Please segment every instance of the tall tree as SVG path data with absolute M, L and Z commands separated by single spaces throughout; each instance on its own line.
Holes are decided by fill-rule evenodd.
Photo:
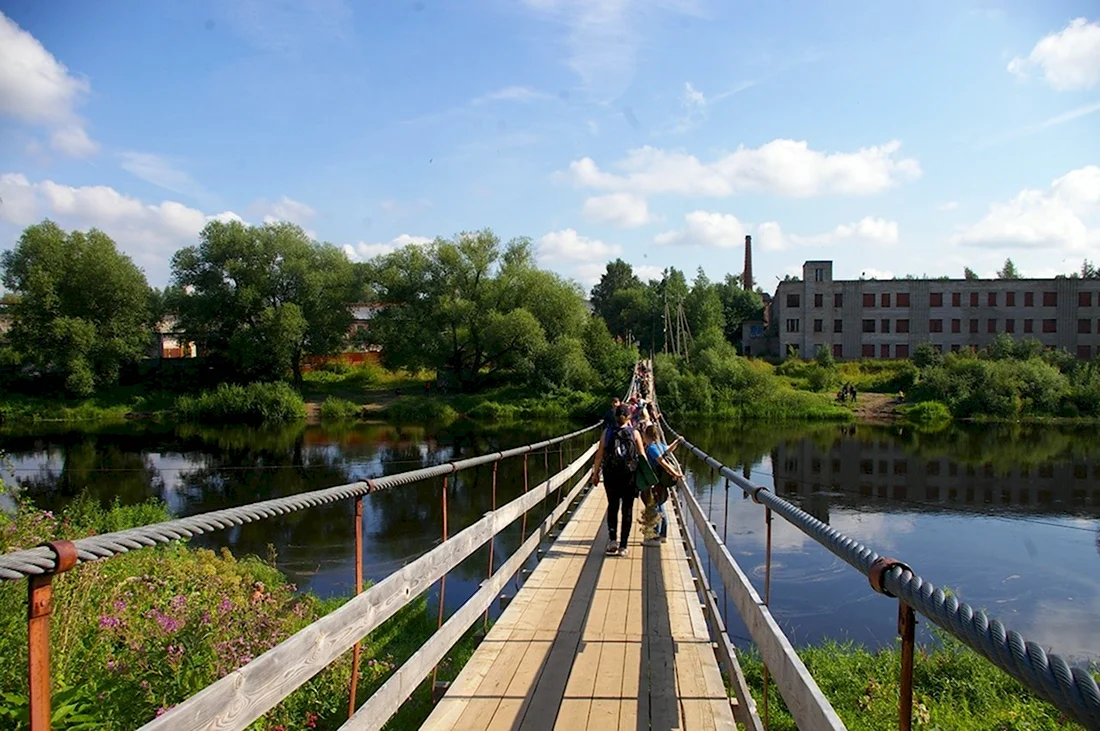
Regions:
M 12 302 L 13 324 L 10 334 L 13 349 L 42 372 L 62 375 L 67 392 L 84 397 L 98 388 L 116 384 L 121 366 L 138 361 L 150 346 L 149 314 L 150 292 L 145 276 L 127 256 L 118 251 L 112 239 L 98 230 L 68 233 L 49 220 L 25 229 L 16 247 L 0 256 L 4 285 L 19 296 Z
M 968 267 L 964 267 L 964 278 L 967 280 L 978 280 L 979 276 L 971 269 Z
M 724 330 L 725 337 L 732 344 L 740 346 L 742 338 L 742 326 L 745 321 L 755 319 L 762 319 L 764 308 L 761 293 L 741 288 L 741 277 L 737 277 L 731 274 L 727 274 L 724 282 L 717 285 L 718 296 L 721 300 L 725 323 Z
M 211 355 L 228 361 L 242 380 L 278 379 L 290 369 L 299 384 L 305 356 L 335 353 L 345 344 L 352 317 L 348 305 L 357 297 L 355 271 L 344 253 L 335 246 L 313 242 L 300 227 L 287 223 L 249 226 L 239 222 L 212 222 L 202 232 L 200 245 L 180 249 L 172 259 L 173 287 L 169 295 L 170 306 L 179 314 L 179 328 Z
M 694 282 L 685 302 L 685 308 L 689 326 L 693 334 L 697 337 L 711 330 L 722 332 L 724 337 L 725 318 L 721 299 L 716 286 L 710 282 L 703 269 L 699 266 Z
M 1010 258 L 1006 258 L 1005 262 L 1001 270 L 998 271 L 997 278 L 1005 280 L 1015 280 L 1021 278 L 1019 273 L 1014 263 Z
M 606 265 L 605 271 L 600 280 L 591 290 L 590 298 L 594 311 L 610 323 L 614 315 L 612 301 L 616 295 L 623 290 L 641 287 L 642 283 L 634 273 L 631 265 L 618 258 Z
M 1080 277 L 1084 279 L 1096 279 L 1100 278 L 1100 270 L 1087 259 L 1084 259 L 1080 272 Z

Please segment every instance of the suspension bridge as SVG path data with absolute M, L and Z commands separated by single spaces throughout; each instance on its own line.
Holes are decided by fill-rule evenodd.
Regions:
M 754 484 L 685 439 L 692 458 L 759 503 L 767 537 L 763 594 L 757 591 L 708 518 L 690 486 L 681 480 L 670 498 L 668 543 L 659 547 L 636 547 L 626 556 L 605 555 L 603 550 L 605 499 L 591 480 L 598 424 L 543 442 L 374 479 L 77 540 L 60 541 L 0 556 L 0 581 L 27 580 L 30 717 L 31 731 L 50 729 L 49 627 L 54 579 L 82 563 L 342 500 L 355 501 L 356 596 L 345 604 L 141 727 L 150 730 L 244 729 L 345 653 L 353 653 L 346 729 L 381 729 L 420 685 L 431 678 L 435 705 L 423 729 L 589 729 L 630 731 L 766 729 L 771 681 L 800 729 L 846 728 L 770 612 L 771 522 L 778 515 L 869 578 L 868 590 L 896 599 L 901 650 L 898 729 L 912 726 L 914 630 L 917 615 L 936 624 L 1087 729 L 1100 729 L 1100 690 L 1090 674 L 1007 629 L 1001 622 L 945 594 L 898 559 L 883 556 L 826 525 L 768 489 Z M 443 510 L 440 544 L 364 591 L 362 575 L 362 501 L 376 492 L 441 477 Z M 372 694 L 360 702 L 357 686 L 361 640 L 437 583 L 440 597 L 437 631 Z M 734 605 L 765 667 L 761 704 L 755 703 L 717 606 L 717 595 L 699 561 L 704 551 Z M 451 534 L 446 509 L 450 483 L 458 472 L 487 464 L 492 467 L 492 511 Z M 490 552 L 486 580 L 449 618 L 443 604 L 448 573 L 488 543 Z M 508 603 L 453 683 L 435 682 L 438 664 L 487 614 L 494 602 Z M 507 504 L 497 506 L 497 464 L 510 458 L 524 460 L 524 493 Z M 527 485 L 527 458 L 558 445 L 559 470 L 539 484 Z M 494 538 L 519 521 L 523 542 L 510 556 L 493 558 Z M 627 391 L 655 393 L 650 368 L 643 367 Z M 541 521 L 527 525 L 536 506 L 552 506 Z M 521 589 L 511 598 L 505 592 L 516 579 Z

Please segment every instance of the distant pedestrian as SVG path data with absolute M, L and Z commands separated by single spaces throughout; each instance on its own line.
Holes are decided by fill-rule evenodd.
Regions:
M 617 425 L 604 431 L 595 455 L 591 480 L 593 485 L 598 484 L 602 472 L 605 491 L 608 500 L 607 521 L 609 543 L 606 549 L 607 554 L 627 555 L 630 526 L 633 520 L 633 503 L 636 495 L 635 476 L 640 456 L 644 454 L 645 447 L 637 431 L 630 426 L 630 407 L 620 403 L 615 412 Z
M 611 405 L 605 413 L 603 419 L 603 429 L 606 430 L 615 427 L 617 424 L 616 414 L 615 413 L 622 400 L 615 396 L 611 401 Z

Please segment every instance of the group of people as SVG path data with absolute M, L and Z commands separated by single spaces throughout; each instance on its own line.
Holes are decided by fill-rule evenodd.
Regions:
M 853 403 L 856 401 L 857 393 L 855 387 L 850 383 L 845 383 L 838 393 L 836 398 L 838 402 L 843 403 L 850 399 Z
M 598 484 L 602 475 L 608 503 L 607 516 L 608 538 L 606 553 L 624 556 L 628 554 L 628 540 L 633 519 L 633 505 L 636 498 L 642 498 L 645 509 L 641 522 L 644 527 L 643 546 L 658 546 L 667 539 L 667 515 L 665 505 L 669 496 L 669 490 L 682 475 L 676 463 L 670 458 L 680 439 L 668 445 L 661 441 L 655 406 L 639 396 L 632 396 L 626 403 L 615 398 L 605 418 L 604 428 L 594 459 L 592 485 Z

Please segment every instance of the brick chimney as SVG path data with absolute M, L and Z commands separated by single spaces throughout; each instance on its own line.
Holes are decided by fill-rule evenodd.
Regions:
M 745 252 L 743 278 L 743 289 L 750 291 L 753 289 L 752 263 L 751 240 L 751 235 L 745 235 Z

